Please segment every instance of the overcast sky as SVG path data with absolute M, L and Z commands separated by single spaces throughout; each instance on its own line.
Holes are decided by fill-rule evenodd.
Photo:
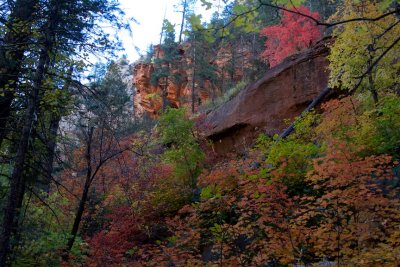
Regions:
M 165 11 L 166 11 L 166 18 L 174 24 L 176 24 L 177 33 L 178 35 L 178 28 L 181 22 L 181 17 L 182 13 L 177 10 L 176 5 L 181 1 L 177 0 L 120 0 L 121 7 L 125 12 L 128 17 L 133 17 L 139 24 L 132 23 L 131 27 L 132 29 L 132 33 L 131 37 L 128 33 L 120 33 L 120 39 L 122 40 L 128 59 L 132 62 L 139 58 L 139 54 L 136 52 L 135 47 L 139 48 L 142 54 L 145 54 L 147 47 L 151 44 L 158 44 Z M 200 4 L 199 0 L 196 9 L 196 14 L 201 14 L 205 18 L 209 18 L 212 12 L 210 11 L 206 11 Z M 180 11 L 183 8 L 179 8 Z

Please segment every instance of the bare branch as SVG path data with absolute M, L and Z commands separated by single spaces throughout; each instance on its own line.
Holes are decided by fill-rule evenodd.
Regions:
M 61 223 L 58 217 L 58 216 L 52 207 L 37 194 L 32 188 L 28 187 L 28 191 L 29 191 L 43 204 L 49 209 L 55 218 L 59 226 L 60 224 L 61 226 Z M 64 236 L 66 237 L 66 233 L 63 231 L 62 231 Z
M 400 41 L 400 37 L 398 37 L 390 46 L 386 48 L 384 52 L 372 63 L 369 67 L 361 76 L 355 77 L 356 78 L 361 79 L 366 75 L 372 71 L 372 70 L 386 54 Z
M 345 20 L 335 22 L 331 23 L 321 21 L 309 15 L 300 12 L 296 9 L 292 10 L 284 7 L 268 3 L 264 3 L 262 0 L 258 0 L 260 4 L 257 9 L 261 7 L 262 6 L 266 6 L 277 9 L 281 10 L 301 16 L 305 17 L 315 22 L 317 26 L 322 26 L 331 27 L 347 23 L 361 21 L 371 21 L 371 22 L 380 20 L 388 16 L 398 14 L 400 13 L 399 7 L 393 10 L 376 17 L 370 18 L 365 17 L 361 17 Z

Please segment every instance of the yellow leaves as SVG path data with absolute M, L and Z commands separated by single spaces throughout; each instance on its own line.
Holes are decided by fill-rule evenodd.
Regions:
M 292 7 L 298 7 L 302 5 L 303 3 L 304 5 L 305 0 L 280 0 L 276 1 L 276 3 L 283 6 Z
M 364 74 L 371 65 L 383 54 L 385 50 L 400 34 L 400 26 L 396 17 L 393 15 L 374 21 L 359 21 L 346 23 L 334 30 L 335 41 L 331 48 L 331 53 L 329 59 L 331 63 L 329 67 L 330 71 L 330 79 L 329 83 L 331 87 L 341 87 L 344 89 L 352 89 L 359 81 L 359 77 Z M 399 66 L 393 68 L 393 64 L 399 61 L 400 49 L 399 43 L 391 49 L 379 62 L 373 69 L 373 84 L 378 91 L 386 90 L 395 84 L 399 82 L 398 72 Z M 373 18 L 381 16 L 385 12 L 380 9 L 380 6 L 372 1 L 364 2 L 358 4 L 353 1 L 344 1 L 342 14 L 338 15 L 337 20 L 345 20 L 357 18 Z M 371 86 L 365 78 L 361 86 L 364 88 Z

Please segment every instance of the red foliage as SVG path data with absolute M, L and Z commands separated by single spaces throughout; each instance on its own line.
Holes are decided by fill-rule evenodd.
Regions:
M 108 230 L 102 231 L 94 235 L 89 241 L 91 249 L 91 264 L 95 266 L 104 266 L 103 264 L 109 265 L 122 263 L 126 252 L 133 247 L 134 243 L 130 240 L 137 237 L 141 232 L 139 228 L 140 224 L 132 214 L 131 209 L 129 206 L 116 207 L 108 217 L 111 221 Z
M 279 25 L 265 27 L 260 31 L 261 35 L 265 36 L 268 38 L 265 44 L 266 48 L 261 57 L 269 62 L 271 67 L 275 66 L 288 56 L 294 53 L 310 46 L 315 41 L 322 37 L 319 27 L 310 19 L 306 17 L 286 11 L 284 11 L 281 22 Z M 294 11 L 311 16 L 317 19 L 319 18 L 319 12 L 311 12 L 306 6 L 301 6 Z

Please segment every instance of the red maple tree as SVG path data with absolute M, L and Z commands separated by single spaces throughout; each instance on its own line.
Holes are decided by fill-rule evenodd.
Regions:
M 306 6 L 301 6 L 293 10 L 296 14 L 288 11 L 283 11 L 282 19 L 280 24 L 263 28 L 260 32 L 260 34 L 267 37 L 265 44 L 266 48 L 260 57 L 268 61 L 271 67 L 275 66 L 288 56 L 296 52 L 308 47 L 322 36 L 320 29 L 312 20 L 304 16 L 297 14 L 296 13 L 300 13 L 306 15 L 311 16 L 316 19 L 319 19 L 319 12 L 311 12 Z

